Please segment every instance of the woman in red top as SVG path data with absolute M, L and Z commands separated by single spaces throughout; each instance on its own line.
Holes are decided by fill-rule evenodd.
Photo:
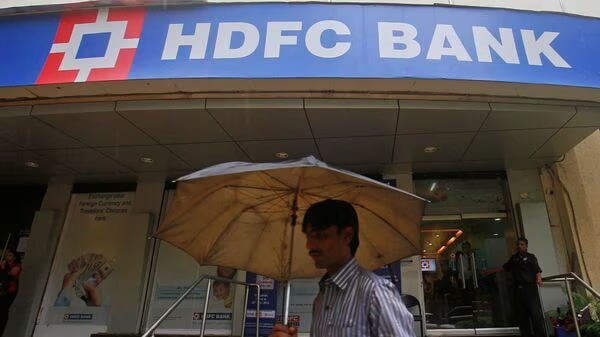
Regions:
M 21 263 L 20 258 L 13 248 L 7 248 L 4 255 L 4 259 L 0 263 L 0 336 L 2 335 L 7 322 L 9 309 L 16 296 L 18 289 L 19 278 L 21 271 Z

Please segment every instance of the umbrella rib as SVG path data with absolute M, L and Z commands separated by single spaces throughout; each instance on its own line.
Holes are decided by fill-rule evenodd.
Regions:
M 261 206 L 270 202 L 276 199 L 280 196 L 275 196 L 268 200 L 264 200 L 260 203 L 257 204 L 253 206 L 246 207 L 239 212 L 237 216 L 232 219 L 228 222 L 226 227 L 225 229 L 226 231 L 228 226 L 229 226 L 235 221 L 244 213 L 248 210 L 253 208 L 257 206 Z M 193 239 L 191 240 L 194 240 L 204 231 L 200 230 L 195 234 Z M 224 214 L 227 212 L 223 212 L 220 214 Z M 218 238 L 218 240 L 221 236 L 221 234 Z M 286 194 L 288 193 L 283 193 Z
M 357 184 L 358 186 L 355 187 L 363 187 L 368 185 L 366 184 L 360 184 L 359 186 L 355 181 L 349 181 L 343 180 L 345 181 L 340 181 L 326 186 L 329 186 L 327 187 L 338 185 Z M 306 191 L 308 190 L 309 191 L 315 189 L 319 189 L 323 187 L 321 186 L 314 186 L 316 187 L 311 187 L 303 189 Z
M 363 238 L 367 241 L 365 242 L 374 249 L 373 250 L 377 253 L 377 258 L 380 259 L 380 256 L 384 255 L 377 249 L 377 248 L 374 243 L 370 240 L 369 239 L 366 234 L 363 234 Z M 366 233 L 366 231 L 363 231 L 363 233 Z
M 224 185 L 226 186 L 216 187 L 211 191 L 203 195 L 199 200 L 195 200 L 192 206 L 188 206 L 185 210 L 181 212 L 180 216 L 184 215 L 191 209 L 202 203 L 206 200 L 225 188 L 229 188 L 230 187 L 243 189 L 244 188 L 250 189 L 265 190 L 269 191 L 273 190 L 269 188 L 264 188 L 248 186 L 236 185 Z M 178 221 L 173 221 L 171 226 L 167 227 L 159 228 L 156 234 L 158 234 L 166 231 L 173 227 L 177 226 Z M 281 188 L 276 191 L 287 191 Z M 254 195 L 250 195 L 257 198 L 263 198 Z
M 250 189 L 258 190 L 275 191 L 286 191 L 289 189 L 285 188 L 267 187 L 250 186 L 238 185 L 226 185 L 222 187 L 225 188 L 231 188 Z
M 235 221 L 239 219 L 242 214 L 251 209 L 255 209 L 257 207 L 270 202 L 281 197 L 278 195 L 268 200 L 264 200 L 263 202 L 247 207 L 243 209 L 232 219 L 229 222 L 225 227 L 225 228 L 217 237 L 214 241 L 209 250 L 208 249 L 209 253 L 206 258 L 208 259 L 212 257 L 214 253 L 212 253 L 215 246 L 220 240 L 224 235 L 230 231 L 231 227 L 235 222 Z M 200 232 L 195 235 L 194 240 L 199 236 Z M 258 211 L 256 214 L 260 214 Z
M 289 189 L 294 189 L 293 186 L 291 186 L 285 183 L 281 180 L 266 172 L 267 171 L 263 171 L 260 173 L 262 173 L 270 178 L 275 181 L 288 188 Z
M 286 187 L 286 188 L 281 190 L 283 190 L 296 192 L 297 188 L 295 188 L 285 183 L 281 180 L 277 178 L 265 171 L 260 172 L 266 176 L 270 178 L 272 180 Z M 288 201 L 282 198 L 282 201 L 289 207 L 291 206 Z M 260 176 L 264 183 L 267 184 L 267 182 L 262 175 Z
M 390 228 L 397 234 L 398 234 L 405 239 L 403 240 L 405 240 L 416 248 L 407 237 L 393 226 L 385 219 L 378 214 L 374 212 L 370 209 L 366 207 L 361 204 L 355 203 L 352 204 L 359 207 L 360 207 L 373 215 L 378 218 Z
M 261 239 L 265 232 L 268 226 L 268 222 L 266 221 L 262 223 L 264 224 L 263 225 L 257 240 L 255 241 L 260 243 L 261 241 Z M 245 264 L 247 266 L 249 265 L 252 260 L 253 262 L 253 258 L 257 250 L 256 249 L 252 249 L 250 253 L 249 255 L 248 253 L 248 258 Z
M 331 196 L 326 196 L 315 193 L 304 192 L 305 195 L 308 195 L 323 199 L 334 199 L 345 194 L 354 189 L 358 188 L 362 188 L 365 186 L 358 186 L 354 188 L 350 188 L 339 193 L 335 195 Z

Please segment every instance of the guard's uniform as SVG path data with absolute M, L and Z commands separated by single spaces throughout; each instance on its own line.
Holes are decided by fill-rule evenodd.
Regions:
M 517 312 L 520 330 L 522 337 L 530 337 L 533 329 L 533 337 L 546 337 L 544 325 L 544 320 L 536 282 L 536 274 L 542 272 L 535 255 L 528 253 L 523 254 L 516 253 L 502 266 L 505 270 L 512 273 L 515 284 L 515 303 L 517 307 Z

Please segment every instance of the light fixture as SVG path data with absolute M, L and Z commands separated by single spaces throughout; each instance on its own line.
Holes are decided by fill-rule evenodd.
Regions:
M 38 168 L 40 166 L 39 163 L 32 161 L 27 161 L 25 163 L 24 161 L 24 165 L 27 167 L 32 168 Z
M 445 250 L 446 248 L 446 246 L 441 246 L 437 251 L 436 253 L 439 254 Z
M 428 146 L 424 148 L 424 152 L 427 153 L 433 153 L 438 151 L 438 148 L 434 146 Z
M 439 238 L 440 236 L 440 234 L 434 234 L 436 235 L 434 236 Z
M 502 219 L 503 218 L 498 218 L 500 217 L 493 219 L 496 221 L 501 221 Z
M 281 159 L 285 159 L 289 157 L 289 154 L 286 152 L 277 152 L 276 154 L 275 152 L 275 157 Z
M 430 246 L 431 246 L 434 244 L 432 243 L 427 244 Z
M 455 234 L 455 235 L 457 238 L 463 234 L 463 231 L 462 230 L 458 230 Z
M 493 236 L 499 236 L 499 233 L 493 233 Z
M 456 239 L 456 237 L 454 236 L 452 237 L 448 240 L 447 245 L 448 246 L 453 243 Z
M 433 182 L 431 185 L 430 190 L 431 192 L 434 191 L 437 186 L 437 182 Z
M 144 163 L 145 164 L 150 164 L 154 163 L 154 162 L 153 158 L 149 157 L 140 157 L 140 162 Z
M 426 250 L 423 250 L 423 253 L 426 253 Z

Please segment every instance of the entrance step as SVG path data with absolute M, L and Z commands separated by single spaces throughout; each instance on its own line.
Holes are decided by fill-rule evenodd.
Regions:
M 143 335 L 141 334 L 122 334 L 102 333 L 95 333 L 97 334 L 93 334 L 89 337 L 140 337 Z M 155 334 L 155 337 L 195 337 L 199 335 L 197 334 L 192 334 L 194 335 L 187 334 L 183 335 L 177 334 Z M 206 334 L 205 333 L 205 337 L 214 337 L 214 335 Z M 221 335 L 220 335 L 219 337 L 225 337 Z M 235 336 L 229 336 L 232 337 L 237 337 Z

